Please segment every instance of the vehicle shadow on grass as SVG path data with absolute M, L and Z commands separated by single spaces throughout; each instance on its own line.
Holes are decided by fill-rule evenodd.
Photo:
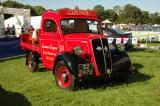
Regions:
M 39 68 L 37 72 L 46 72 L 48 70 L 46 68 L 42 67 L 40 68 Z
M 39 67 L 37 72 L 47 72 L 47 69 L 41 64 L 39 64 Z
M 2 88 L 0 84 L 0 106 L 31 106 L 31 104 L 25 96 L 19 93 L 15 92 L 11 92 L 7 91 L 3 88 Z
M 158 53 L 159 55 L 159 49 L 155 49 L 143 48 L 133 48 L 129 50 L 126 52 L 131 52 L 129 53 L 136 52 L 145 52 L 154 53 Z
M 129 49 L 128 52 L 135 52 L 146 51 L 146 49 L 144 48 L 131 48 L 133 49 Z
M 126 84 L 126 85 L 138 82 L 143 82 L 151 79 L 152 76 L 150 76 L 146 74 L 142 73 L 137 70 L 139 70 L 144 67 L 142 66 L 144 65 L 136 63 L 132 65 L 135 67 L 136 67 L 136 73 L 134 74 L 129 74 L 129 77 L 128 78 L 122 77 L 109 78 L 105 79 L 96 79 L 92 80 L 92 79 L 84 81 L 79 84 L 79 89 L 91 89 L 89 88 L 96 89 L 104 89 L 108 87 L 116 87 Z

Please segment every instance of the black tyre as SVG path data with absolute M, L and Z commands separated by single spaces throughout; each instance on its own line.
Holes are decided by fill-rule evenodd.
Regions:
M 71 73 L 70 72 L 68 68 L 64 62 L 62 61 L 61 61 L 57 63 L 54 71 L 55 79 L 56 83 L 59 87 L 63 89 L 67 89 L 74 90 L 76 88 L 77 84 L 77 78 Z
M 34 72 L 38 70 L 39 64 L 36 60 L 35 62 L 33 58 L 33 53 L 31 51 L 27 56 L 27 64 L 29 68 L 30 72 Z

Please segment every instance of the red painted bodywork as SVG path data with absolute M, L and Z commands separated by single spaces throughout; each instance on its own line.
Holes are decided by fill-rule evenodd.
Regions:
M 77 46 L 81 46 L 84 53 L 89 55 L 90 57 L 90 61 L 92 62 L 96 76 L 100 76 L 100 72 L 99 72 L 95 61 L 91 43 L 91 39 L 100 38 L 106 38 L 104 35 L 100 34 L 82 33 L 78 33 L 67 34 L 63 35 L 62 32 L 60 24 L 60 21 L 65 18 L 75 18 L 86 19 L 97 20 L 98 22 L 98 19 L 95 12 L 93 11 L 81 11 L 75 10 L 77 11 L 67 10 L 61 10 L 61 11 L 57 13 L 55 12 L 45 12 L 42 17 L 41 28 L 39 31 L 38 39 L 39 43 L 38 45 L 32 45 L 32 43 L 29 39 L 29 35 L 27 34 L 22 34 L 21 37 L 21 47 L 26 50 L 34 51 L 39 53 L 41 57 L 43 65 L 47 68 L 51 70 L 53 70 L 54 65 L 56 56 L 61 53 L 64 52 L 73 52 L 73 48 Z M 55 21 L 57 26 L 57 33 L 47 33 L 43 31 L 44 26 L 43 25 L 45 19 L 51 19 Z

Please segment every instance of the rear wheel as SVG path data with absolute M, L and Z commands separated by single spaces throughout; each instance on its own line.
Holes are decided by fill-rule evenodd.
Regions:
M 31 52 L 30 52 L 27 57 L 27 64 L 29 68 L 30 72 L 34 72 L 38 70 L 38 67 L 39 65 L 37 61 L 34 61 L 33 57 L 33 53 Z
M 76 77 L 71 73 L 70 72 L 68 68 L 64 62 L 62 61 L 61 61 L 57 63 L 55 69 L 54 73 L 55 77 L 56 84 L 61 88 L 64 89 L 68 89 L 72 90 L 76 88 L 77 82 Z

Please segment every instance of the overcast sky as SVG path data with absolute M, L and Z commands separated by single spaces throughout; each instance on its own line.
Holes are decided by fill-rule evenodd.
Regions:
M 41 5 L 47 9 L 55 9 L 53 10 L 60 8 L 68 7 L 70 8 L 74 8 L 75 6 L 79 6 L 79 8 L 84 9 L 92 9 L 95 5 L 99 5 L 99 4 L 105 7 L 105 9 L 109 9 L 113 8 L 113 6 L 117 5 L 124 6 L 124 5 L 129 3 L 135 5 L 141 9 L 142 10 L 146 10 L 150 12 L 160 12 L 160 0 L 14 0 L 16 1 L 24 4 L 37 5 Z M 4 1 L 6 0 L 2 0 L 0 1 Z

